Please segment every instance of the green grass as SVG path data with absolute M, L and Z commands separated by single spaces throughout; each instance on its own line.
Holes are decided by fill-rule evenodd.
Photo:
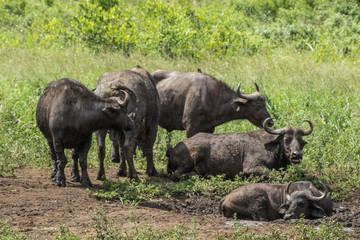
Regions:
M 45 139 L 40 133 L 35 122 L 35 111 L 38 98 L 48 82 L 65 77 L 70 77 L 80 81 L 91 89 L 95 87 L 98 78 L 105 72 L 127 69 L 139 64 L 151 72 L 157 69 L 169 69 L 183 71 L 195 71 L 197 67 L 225 82 L 235 89 L 238 82 L 242 81 L 243 90 L 247 93 L 255 91 L 254 82 L 258 83 L 262 92 L 266 95 L 268 108 L 275 121 L 275 127 L 280 128 L 287 125 L 294 125 L 307 128 L 307 123 L 303 123 L 302 119 L 309 119 L 314 123 L 315 131 L 304 139 L 310 143 L 304 147 L 304 159 L 300 165 L 307 173 L 312 174 L 331 187 L 335 198 L 343 197 L 352 190 L 359 188 L 360 139 L 358 135 L 360 128 L 360 112 L 359 103 L 360 71 L 355 62 L 327 63 L 313 61 L 311 56 L 288 53 L 282 51 L 272 56 L 259 56 L 236 58 L 229 58 L 225 60 L 207 59 L 200 61 L 182 59 L 174 60 L 146 57 L 138 55 L 125 56 L 119 53 L 107 53 L 95 54 L 91 51 L 76 49 L 69 49 L 48 51 L 39 49 L 31 50 L 14 48 L 10 51 L 6 49 L 0 49 L 1 66 L 0 81 L 2 87 L 0 91 L 1 105 L 1 131 L 0 157 L 1 175 L 8 175 L 16 166 L 29 165 L 38 167 L 51 166 Z M 167 132 L 160 128 L 154 148 L 154 157 L 157 170 L 166 171 Z M 246 121 L 237 120 L 224 124 L 216 128 L 216 133 L 249 131 L 257 128 Z M 89 167 L 96 167 L 98 162 L 94 143 L 89 153 Z M 172 135 L 171 146 L 186 138 L 183 131 L 175 131 Z M 137 168 L 140 172 L 144 172 L 146 162 L 139 156 L 136 161 Z M 108 166 L 117 166 L 106 161 Z
M 197 229 L 198 223 L 196 217 L 193 217 L 190 226 L 181 224 L 165 230 L 159 229 L 155 229 L 150 225 L 139 224 L 136 216 L 132 211 L 130 214 L 130 227 L 125 228 L 120 220 L 120 226 L 115 226 L 115 221 L 118 223 L 119 219 L 108 219 L 101 209 L 95 209 L 87 212 L 91 219 L 89 225 L 93 231 L 81 236 L 74 233 L 70 230 L 69 226 L 61 225 L 58 230 L 59 233 L 53 234 L 56 240 L 103 239 L 102 240 L 112 239 L 143 240 L 160 239 L 186 239 L 190 240 L 203 239 L 203 237 L 198 235 Z M 285 233 L 278 230 L 271 226 L 270 231 L 264 236 L 254 233 L 251 229 L 242 227 L 240 223 L 235 220 L 234 224 L 231 228 L 231 233 L 219 233 L 213 234 L 208 238 L 217 240 L 230 239 L 253 240 L 268 240 L 277 239 L 282 240 L 291 239 L 295 240 L 306 239 L 312 239 L 316 240 L 327 239 L 351 239 L 349 232 L 344 231 L 344 226 L 333 221 L 326 223 L 320 219 L 316 228 L 306 224 L 304 219 L 295 220 L 296 225 Z M 21 233 L 20 229 L 11 228 L 9 224 L 0 222 L 0 240 L 25 239 L 31 239 Z

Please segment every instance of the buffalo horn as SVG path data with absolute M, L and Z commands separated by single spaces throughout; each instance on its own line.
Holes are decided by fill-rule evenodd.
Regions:
M 289 189 L 291 184 L 293 183 L 291 181 L 287 186 L 285 192 L 286 197 L 287 201 L 290 201 L 290 197 L 291 197 L 289 193 Z
M 256 96 L 252 94 L 242 94 L 240 91 L 241 83 L 240 81 L 237 87 L 237 91 L 236 91 L 239 98 L 241 98 L 247 100 L 255 100 L 257 96 Z M 257 88 L 257 92 L 258 90 L 258 86 L 255 84 Z
M 324 190 L 324 192 L 321 196 L 317 197 L 313 195 L 309 190 L 306 195 L 306 196 L 309 200 L 313 201 L 317 202 L 315 201 L 320 201 L 322 200 L 327 196 L 328 192 L 327 188 L 326 187 L 321 181 L 320 183 L 322 186 Z
M 313 125 L 311 121 L 309 120 L 304 120 L 302 121 L 308 122 L 310 126 L 308 130 L 304 131 L 303 132 L 303 136 L 306 136 L 312 133 L 313 129 Z
M 125 108 L 127 105 L 129 101 L 129 95 L 126 91 L 122 90 L 119 90 L 124 93 L 124 100 L 118 100 L 118 104 L 119 103 L 121 107 Z
M 263 127 L 265 131 L 271 134 L 277 135 L 281 135 L 285 134 L 285 130 L 284 128 L 280 129 L 270 129 L 268 126 L 268 120 L 269 122 L 272 118 L 270 117 L 266 119 L 265 119 L 263 123 Z
M 259 92 L 260 92 L 259 87 L 256 83 L 254 83 L 256 87 L 256 91 Z

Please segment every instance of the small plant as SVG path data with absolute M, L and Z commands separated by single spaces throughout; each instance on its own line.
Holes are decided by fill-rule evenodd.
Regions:
M 79 240 L 82 238 L 78 236 L 70 231 L 69 227 L 64 225 L 60 225 L 60 234 L 55 234 L 55 239 L 58 240 Z
M 316 240 L 329 239 L 350 239 L 350 237 L 349 233 L 345 230 L 343 225 L 334 221 L 335 220 L 326 221 L 325 223 L 325 219 L 320 219 L 319 221 L 320 225 L 319 226 L 315 228 L 307 225 L 304 218 L 299 218 L 301 219 L 296 220 L 296 224 L 293 230 L 296 235 L 298 236 L 297 239 L 312 239 Z
M 94 239 L 104 239 L 102 240 L 109 239 L 121 239 L 121 237 L 122 233 L 114 226 L 114 219 L 110 220 L 107 217 L 102 209 L 98 208 L 99 209 L 92 210 L 88 210 L 88 214 L 90 215 L 91 219 L 90 223 L 89 224 L 90 227 L 95 230 L 96 234 L 96 235 Z
M 10 224 L 9 224 L 5 222 L 0 222 L 0 240 L 14 240 L 27 239 L 27 237 L 23 234 L 19 233 L 19 230 L 15 228 L 10 227 Z

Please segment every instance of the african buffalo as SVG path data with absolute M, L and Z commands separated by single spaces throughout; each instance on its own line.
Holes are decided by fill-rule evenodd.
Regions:
M 122 96 L 124 91 L 128 93 L 129 97 L 129 102 L 127 108 L 129 116 L 133 119 L 135 127 L 130 131 L 120 133 L 122 138 L 114 139 L 111 157 L 113 162 L 120 162 L 118 173 L 119 176 L 126 176 L 126 160 L 129 166 L 129 177 L 137 179 L 137 173 L 134 167 L 133 158 L 137 146 L 140 147 L 147 160 L 147 175 L 154 176 L 158 174 L 153 163 L 153 146 L 156 138 L 159 118 L 160 104 L 159 97 L 152 76 L 144 69 L 139 66 L 129 70 L 117 71 L 103 74 L 98 81 L 94 94 L 104 97 Z M 105 172 L 103 163 L 105 155 L 105 143 L 106 131 L 97 131 L 98 155 L 100 165 L 97 180 L 105 176 Z M 129 142 L 125 146 L 124 142 Z
M 114 129 L 120 131 L 124 130 L 128 131 L 133 128 L 133 121 L 126 115 L 126 107 L 129 99 L 126 94 L 123 101 L 119 98 L 101 98 L 89 90 L 81 83 L 71 79 L 65 78 L 51 82 L 47 85 L 39 99 L 36 111 L 36 119 L 38 127 L 47 140 L 50 150 L 53 163 L 53 167 L 51 175 L 52 180 L 56 181 L 56 186 L 66 186 L 65 179 L 64 169 L 68 160 L 64 154 L 64 148 L 73 148 L 73 153 L 74 163 L 72 171 L 72 181 L 80 181 L 78 166 L 78 158 L 80 162 L 82 174 L 81 181 L 82 186 L 90 186 L 91 182 L 87 173 L 87 155 L 91 145 L 92 132 L 99 129 Z
M 168 172 L 171 173 L 175 172 L 174 179 L 182 174 L 194 172 L 201 175 L 210 175 L 225 174 L 227 177 L 232 178 L 239 173 L 242 172 L 247 176 L 251 174 L 259 175 L 263 175 L 265 169 L 273 169 L 286 168 L 287 165 L 299 163 L 303 156 L 302 149 L 307 143 L 301 138 L 310 134 L 313 130 L 313 125 L 310 120 L 305 120 L 310 124 L 310 128 L 305 131 L 297 127 L 290 127 L 290 126 L 275 130 L 269 128 L 268 123 L 271 119 L 269 118 L 264 121 L 263 126 L 265 130 L 259 130 L 242 133 L 228 133 L 220 134 L 198 133 L 192 137 L 178 143 L 173 149 L 170 147 L 167 152 L 168 158 Z
M 197 72 L 182 72 L 162 70 L 158 70 L 152 73 L 152 75 L 157 83 L 156 87 L 159 93 L 160 99 L 160 116 L 159 125 L 170 132 L 174 130 L 185 130 L 188 138 L 199 132 L 213 133 L 216 126 L 229 121 L 237 119 L 247 119 L 256 126 L 261 127 L 264 120 L 270 116 L 265 105 L 265 97 L 259 92 L 259 88 L 255 83 L 257 91 L 251 94 L 242 94 L 240 91 L 240 82 L 236 92 L 224 83 L 209 75 L 203 74 L 199 68 Z M 270 120 L 269 125 L 274 124 Z
M 284 218 L 285 220 L 298 218 L 303 214 L 305 218 L 320 218 L 325 216 L 329 216 L 332 214 L 333 204 L 331 199 L 325 186 L 321 182 L 324 192 L 319 191 L 311 182 L 305 181 L 301 181 L 287 184 L 253 183 L 242 186 L 236 189 L 221 199 L 219 208 L 221 213 L 226 217 L 233 218 L 235 213 L 238 219 L 247 219 L 264 221 Z

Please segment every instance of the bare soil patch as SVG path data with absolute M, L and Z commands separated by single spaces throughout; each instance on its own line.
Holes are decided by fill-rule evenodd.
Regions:
M 124 205 L 117 201 L 110 202 L 103 200 L 99 200 L 92 196 L 78 183 L 70 183 L 70 168 L 66 169 L 67 184 L 65 188 L 57 187 L 50 180 L 50 169 L 39 170 L 29 167 L 23 167 L 15 170 L 16 178 L 0 178 L 0 221 L 7 222 L 13 227 L 20 229 L 24 234 L 31 238 L 42 239 L 53 239 L 55 234 L 59 233 L 60 225 L 66 225 L 73 232 L 80 236 L 90 236 L 94 234 L 89 227 L 91 219 L 89 212 L 101 209 L 109 220 L 114 219 L 115 224 L 124 228 L 130 228 L 134 223 L 132 217 L 139 226 L 151 225 L 153 229 L 167 229 L 181 224 L 192 227 L 192 220 L 196 216 L 196 230 L 199 237 L 203 239 L 231 233 L 231 221 L 221 216 L 218 211 L 218 200 L 202 196 L 195 196 L 189 197 L 181 196 L 174 198 L 161 198 L 158 202 L 144 203 L 137 206 Z M 333 215 L 333 219 L 356 231 L 352 235 L 355 239 L 360 237 L 359 231 L 360 227 L 360 193 L 355 193 L 348 201 L 334 203 L 337 210 Z M 264 235 L 269 234 L 271 228 L 278 229 L 282 231 L 290 231 L 294 225 L 291 221 L 278 220 L 273 222 L 254 222 L 244 221 L 243 224 L 249 226 L 255 233 Z M 94 185 L 90 190 L 97 190 L 103 182 L 95 180 L 97 169 L 89 169 L 90 178 Z M 107 170 L 107 177 L 115 181 L 116 168 Z M 307 225 L 318 225 L 318 220 L 306 220 Z

